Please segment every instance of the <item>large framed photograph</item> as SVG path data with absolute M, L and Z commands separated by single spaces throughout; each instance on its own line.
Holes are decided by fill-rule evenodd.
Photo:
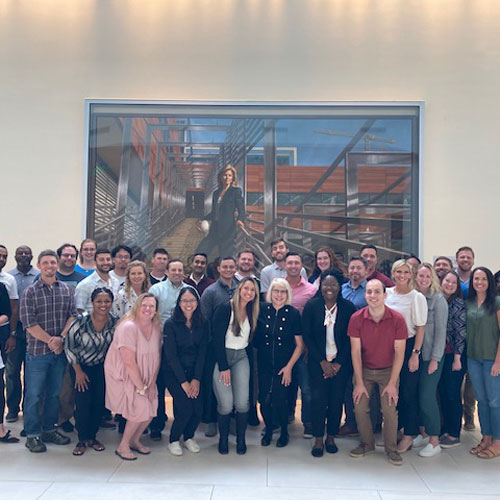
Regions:
M 267 103 L 102 101 L 88 100 L 88 140 L 87 236 L 97 240 L 98 245 L 112 247 L 121 242 L 135 247 L 136 254 L 147 258 L 155 247 L 166 247 L 172 256 L 186 261 L 195 251 L 205 251 L 211 259 L 235 253 L 242 248 L 253 248 L 261 264 L 269 263 L 269 243 L 278 237 L 285 237 L 290 248 L 308 257 L 320 246 L 328 245 L 344 262 L 366 242 L 379 247 L 380 260 L 392 261 L 403 254 L 419 253 L 419 231 L 420 133 L 423 107 L 421 103 Z

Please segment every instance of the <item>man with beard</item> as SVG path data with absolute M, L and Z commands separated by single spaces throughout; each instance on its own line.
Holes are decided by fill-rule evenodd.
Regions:
M 467 246 L 463 246 L 457 250 L 456 254 L 457 268 L 457 274 L 459 275 L 461 283 L 468 288 L 472 269 L 474 265 L 474 260 L 475 256 L 472 248 Z
M 8 354 L 6 362 L 6 368 L 5 372 L 6 382 L 7 403 L 8 411 L 6 418 L 6 422 L 13 422 L 17 421 L 23 394 L 23 385 L 21 382 L 21 369 L 25 360 L 26 354 L 26 333 L 21 322 L 18 319 L 15 325 L 12 320 L 11 335 L 6 345 Z M 16 282 L 19 297 L 21 297 L 27 287 L 32 284 L 39 274 L 39 270 L 35 269 L 31 264 L 33 256 L 31 248 L 25 245 L 17 247 L 15 253 L 16 267 L 8 273 L 13 276 Z
M 434 260 L 434 264 L 433 266 L 440 281 L 441 281 L 446 274 L 453 269 L 453 264 L 450 258 L 445 256 L 439 256 Z
M 69 243 L 65 243 L 59 247 L 56 251 L 59 258 L 57 275 L 57 279 L 64 282 L 69 285 L 76 287 L 79 282 L 86 278 L 84 274 L 74 270 L 75 268 L 78 256 L 78 251 L 76 246 Z
M 96 269 L 91 275 L 79 282 L 76 287 L 75 294 L 76 307 L 81 314 L 85 311 L 90 313 L 92 309 L 91 293 L 98 287 L 104 287 L 110 289 L 116 297 L 120 285 L 118 281 L 109 275 L 112 265 L 112 258 L 111 253 L 108 249 L 102 248 L 98 248 L 95 253 Z
M 274 262 L 264 267 L 261 272 L 261 293 L 265 294 L 274 278 L 286 278 L 287 274 L 285 267 L 285 258 L 289 251 L 286 242 L 281 238 L 271 242 L 271 254 Z M 301 268 L 301 275 L 307 280 L 307 275 L 305 269 Z
M 352 256 L 349 262 L 348 271 L 349 282 L 342 284 L 342 297 L 352 302 L 358 310 L 367 305 L 365 297 L 367 269 L 367 263 L 362 257 L 356 256 Z
M 360 256 L 366 261 L 367 265 L 367 273 L 366 280 L 369 281 L 373 279 L 377 279 L 381 281 L 386 287 L 393 287 L 394 285 L 391 279 L 382 273 L 377 270 L 378 256 L 378 251 L 375 245 L 368 244 L 361 247 Z
M 237 271 L 235 274 L 235 278 L 239 281 L 246 277 L 250 277 L 256 280 L 260 288 L 260 280 L 254 271 L 256 271 L 255 267 L 256 261 L 255 255 L 253 251 L 249 249 L 244 249 L 238 253 L 237 258 Z
M 191 265 L 191 269 L 192 271 L 189 277 L 184 280 L 185 283 L 190 285 L 195 288 L 200 296 L 201 297 L 206 288 L 215 282 L 214 280 L 206 275 L 207 263 L 207 255 L 204 253 L 197 253 L 193 255 L 193 259 Z

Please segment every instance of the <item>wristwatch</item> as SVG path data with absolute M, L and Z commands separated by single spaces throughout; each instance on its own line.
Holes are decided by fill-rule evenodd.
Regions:
M 415 347 L 412 351 L 412 353 L 418 354 L 418 356 L 421 352 L 421 349 L 415 349 Z

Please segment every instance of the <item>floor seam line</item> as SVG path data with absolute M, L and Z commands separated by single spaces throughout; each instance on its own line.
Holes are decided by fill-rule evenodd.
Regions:
M 417 475 L 431 494 L 433 493 L 433 492 L 425 480 L 418 471 L 414 465 L 414 464 L 409 463 Z

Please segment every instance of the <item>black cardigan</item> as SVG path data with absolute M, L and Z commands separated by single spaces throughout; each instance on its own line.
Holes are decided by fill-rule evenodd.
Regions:
M 325 305 L 323 297 L 313 297 L 305 306 L 302 317 L 303 337 L 305 343 L 308 349 L 308 363 L 319 363 L 326 359 L 326 327 L 324 326 L 325 310 Z M 338 307 L 336 321 L 334 327 L 334 337 L 338 352 L 335 360 L 342 366 L 351 364 L 351 353 L 350 342 L 347 332 L 348 324 L 351 316 L 356 312 L 356 308 L 351 302 L 344 299 L 339 295 L 337 302 Z
M 189 329 L 184 322 L 175 320 L 171 318 L 165 322 L 164 329 L 164 338 L 163 351 L 165 362 L 165 370 L 173 372 L 180 384 L 186 381 L 190 378 L 201 381 L 206 354 L 208 340 L 209 336 L 208 323 L 205 321 L 201 327 Z
M 219 305 L 215 310 L 212 320 L 212 339 L 213 347 L 215 352 L 216 360 L 219 366 L 219 370 L 222 371 L 229 369 L 225 348 L 225 339 L 231 316 L 231 304 L 228 302 Z M 250 337 L 248 346 L 246 349 L 248 354 L 251 348 Z

